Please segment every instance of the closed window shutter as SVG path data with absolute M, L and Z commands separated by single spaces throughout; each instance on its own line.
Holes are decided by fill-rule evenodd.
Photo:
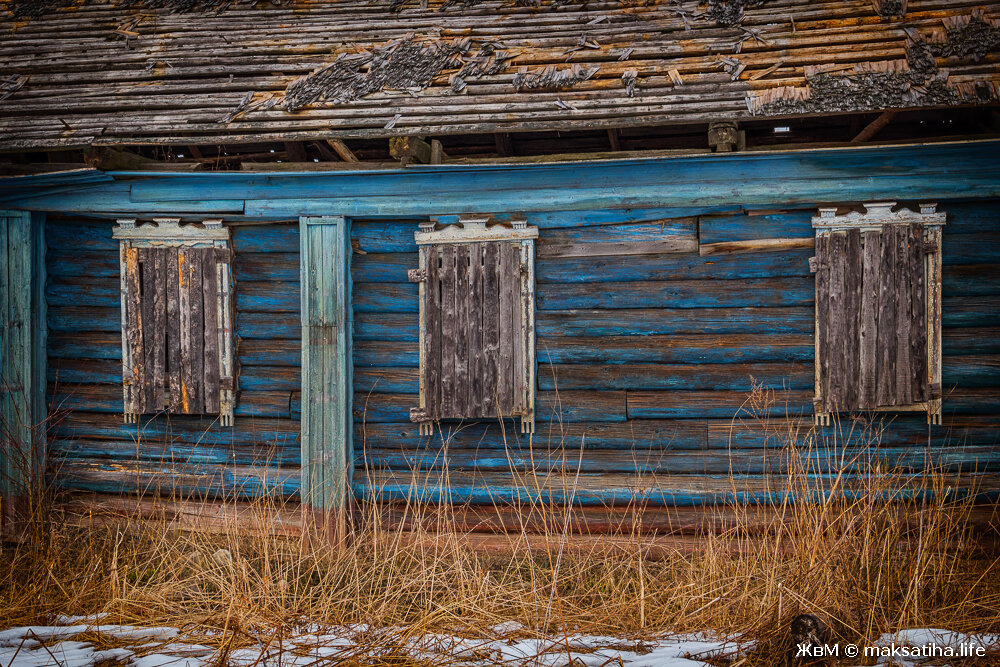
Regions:
M 530 431 L 533 425 L 534 337 L 533 326 L 533 240 L 536 230 L 519 226 L 512 229 L 466 220 L 463 226 L 436 232 L 428 230 L 416 233 L 420 247 L 420 268 L 412 276 L 420 283 L 421 365 L 421 405 L 410 413 L 426 433 L 434 421 L 457 419 L 488 419 L 520 417 L 525 430 Z
M 232 423 L 233 396 L 229 252 L 227 245 L 188 238 L 167 238 L 172 228 L 161 224 L 152 229 L 121 227 L 115 232 L 122 245 L 123 380 L 126 421 L 134 421 L 138 415 L 163 412 L 174 414 L 219 414 L 223 425 Z M 198 230 L 183 228 L 188 237 Z
M 929 211 L 927 221 L 911 221 L 921 215 L 908 211 L 892 213 L 891 207 L 869 205 L 875 212 L 852 214 L 842 221 L 830 215 L 813 220 L 817 228 L 816 249 L 816 411 L 821 420 L 832 413 L 857 410 L 926 410 L 933 415 L 940 415 L 940 289 L 929 290 L 929 282 L 940 282 L 939 237 L 943 216 Z

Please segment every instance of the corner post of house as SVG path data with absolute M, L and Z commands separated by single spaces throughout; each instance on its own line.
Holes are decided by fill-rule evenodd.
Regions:
M 6 535 L 16 536 L 20 526 L 30 517 L 33 494 L 39 487 L 43 475 L 46 438 L 46 331 L 44 214 L 21 211 L 0 211 L 0 271 L 4 275 L 0 285 L 0 452 L 0 530 Z
M 353 469 L 352 426 L 352 319 L 350 272 L 351 252 L 349 222 L 344 216 L 300 217 L 302 360 L 301 399 L 301 494 L 307 530 L 321 537 L 338 542 L 346 537 L 352 495 L 350 481 Z

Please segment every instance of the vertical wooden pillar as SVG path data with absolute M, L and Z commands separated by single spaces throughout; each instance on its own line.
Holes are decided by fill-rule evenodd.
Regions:
M 20 211 L 0 211 L 0 353 L 0 511 L 0 530 L 14 532 L 19 521 L 25 519 L 29 511 L 30 489 L 40 478 L 44 463 L 45 434 L 46 333 L 44 215 Z
M 352 429 L 352 327 L 350 271 L 351 252 L 349 226 L 345 217 L 305 217 L 300 219 L 301 269 L 301 308 L 302 336 L 301 497 L 304 507 L 312 511 L 303 514 L 314 518 L 316 529 L 334 539 L 340 540 L 346 532 L 346 517 L 351 498 L 350 479 L 353 470 Z

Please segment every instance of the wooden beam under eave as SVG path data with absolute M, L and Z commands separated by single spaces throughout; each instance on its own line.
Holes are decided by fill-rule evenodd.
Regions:
M 326 142 L 336 153 L 340 158 L 342 160 L 346 162 L 358 162 L 359 160 L 346 144 L 344 140 L 337 138 L 327 139 Z
M 863 143 L 868 141 L 892 121 L 899 112 L 896 110 L 887 110 L 870 123 L 857 135 L 851 141 L 851 143 Z

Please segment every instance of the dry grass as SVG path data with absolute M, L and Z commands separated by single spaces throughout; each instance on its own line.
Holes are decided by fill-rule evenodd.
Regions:
M 194 639 L 230 650 L 276 637 L 307 621 L 326 624 L 359 623 L 406 629 L 402 637 L 439 629 L 474 637 L 498 623 L 514 620 L 542 635 L 579 630 L 635 637 L 663 632 L 712 630 L 758 641 L 766 648 L 746 664 L 766 664 L 786 645 L 789 619 L 804 611 L 828 617 L 842 639 L 863 643 L 887 631 L 910 627 L 939 627 L 968 632 L 1000 631 L 1000 564 L 994 555 L 971 548 L 970 501 L 947 494 L 940 471 L 913 478 L 883 469 L 869 457 L 878 445 L 876 432 L 867 447 L 842 448 L 843 468 L 861 470 L 847 494 L 843 475 L 812 475 L 815 445 L 807 433 L 787 433 L 769 446 L 769 455 L 786 457 L 775 486 L 782 489 L 774 512 L 782 519 L 761 535 L 752 506 L 734 502 L 727 508 L 736 523 L 720 534 L 705 536 L 702 551 L 651 558 L 651 538 L 626 528 L 614 536 L 618 548 L 586 551 L 566 548 L 565 518 L 544 505 L 528 503 L 521 512 L 549 517 L 546 546 L 532 546 L 524 533 L 507 534 L 510 548 L 501 553 L 476 551 L 464 544 L 450 510 L 412 502 L 404 510 L 427 527 L 418 535 L 385 526 L 380 505 L 362 506 L 354 540 L 334 546 L 299 537 L 285 537 L 232 522 L 213 532 L 181 529 L 166 516 L 138 521 L 126 518 L 84 528 L 75 527 L 47 502 L 38 502 L 23 542 L 4 545 L 0 567 L 0 626 L 44 622 L 57 613 L 110 612 L 112 621 L 184 627 Z M 263 527 L 282 508 L 277 500 L 252 501 L 249 510 Z M 373 630 L 370 642 L 390 664 L 401 635 L 381 636 Z M 739 419 L 757 419 L 764 396 L 758 392 Z

